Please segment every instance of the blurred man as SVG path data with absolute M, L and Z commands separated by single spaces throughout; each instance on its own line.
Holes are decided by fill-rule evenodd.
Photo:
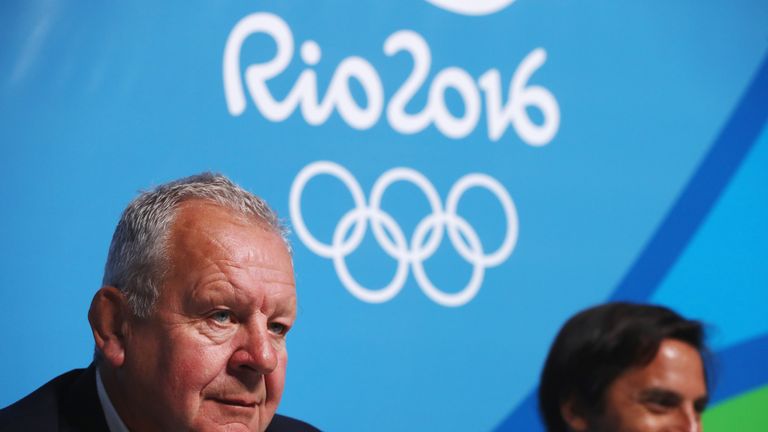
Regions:
M 113 236 L 101 289 L 94 296 L 88 316 L 96 344 L 95 362 L 88 369 L 71 371 L 55 379 L 0 413 L 0 430 L 68 431 L 83 430 L 118 431 L 180 431 L 184 430 L 271 431 L 317 430 L 305 423 L 275 414 L 283 392 L 287 359 L 286 335 L 295 321 L 297 303 L 291 256 L 276 216 L 263 201 L 219 175 L 202 174 L 163 185 L 136 198 L 125 210 Z
M 702 324 L 686 319 L 664 307 L 623 303 L 610 303 L 585 310 L 574 316 L 563 326 L 550 350 L 542 373 L 539 392 L 539 408 L 548 432 L 580 431 L 601 432 L 620 432 L 701 431 L 701 415 L 708 402 L 707 374 L 702 357 L 704 350 Z

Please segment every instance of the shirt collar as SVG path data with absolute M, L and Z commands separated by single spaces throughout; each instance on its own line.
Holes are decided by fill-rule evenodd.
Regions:
M 97 368 L 96 373 L 96 382 L 97 392 L 105 417 L 110 432 L 129 432 L 128 428 L 125 425 L 114 408 L 104 387 L 101 376 L 100 369 Z

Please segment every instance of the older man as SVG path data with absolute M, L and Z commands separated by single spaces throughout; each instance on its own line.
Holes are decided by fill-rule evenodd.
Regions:
M 623 303 L 610 303 L 582 311 L 570 319 L 560 331 L 550 351 L 542 373 L 539 394 L 540 411 L 549 432 L 581 431 L 602 432 L 656 432 L 667 431 L 701 432 L 701 415 L 706 406 L 708 398 L 707 377 L 702 354 L 704 350 L 702 326 L 698 322 L 687 320 L 666 307 Z
M 231 431 L 294 431 L 317 430 L 305 423 L 275 414 L 284 389 L 287 356 L 286 336 L 295 321 L 297 306 L 291 256 L 276 216 L 263 201 L 219 175 L 201 174 L 166 184 L 140 195 L 126 208 L 115 230 L 101 288 L 94 296 L 88 316 L 96 344 L 96 361 L 88 369 L 72 371 L 56 378 L 22 400 L 0 412 L 0 430 L 73 431 L 77 430 L 140 431 L 224 430 Z

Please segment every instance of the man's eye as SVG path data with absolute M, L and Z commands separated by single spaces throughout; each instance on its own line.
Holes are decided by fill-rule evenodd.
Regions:
M 662 413 L 674 408 L 678 406 L 679 402 L 673 398 L 659 398 L 655 399 L 646 401 L 646 404 L 652 412 Z
M 220 324 L 224 324 L 232 321 L 232 312 L 225 310 L 218 310 L 211 314 L 210 317 L 211 319 Z
M 289 328 L 285 325 L 277 322 L 272 322 L 268 324 L 268 328 L 271 333 L 279 335 L 284 335 L 287 333 L 288 329 Z
M 707 406 L 707 401 L 696 401 L 694 404 L 694 408 L 696 412 L 700 414 L 704 412 Z

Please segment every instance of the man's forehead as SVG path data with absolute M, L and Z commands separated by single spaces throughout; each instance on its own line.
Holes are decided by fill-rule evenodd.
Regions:
M 266 241 L 271 242 L 277 240 L 281 241 L 287 252 L 287 246 L 278 232 L 264 221 L 253 215 L 245 215 L 210 201 L 195 199 L 181 202 L 177 209 L 173 223 L 169 230 L 172 241 L 177 242 L 193 242 L 197 241 L 223 244 L 228 238 L 243 238 L 245 230 L 249 233 L 248 237 L 258 237 L 260 241 Z
M 257 218 L 243 215 L 214 203 L 202 200 L 191 200 L 181 203 L 170 231 L 169 248 L 172 267 L 188 266 L 194 263 L 196 267 L 215 264 L 223 268 L 236 267 L 242 268 L 254 266 L 251 270 L 261 272 L 266 279 L 276 279 L 283 283 L 293 283 L 292 261 L 286 244 L 280 235 Z
M 673 339 L 664 339 L 652 361 L 645 365 L 634 368 L 623 374 L 626 383 L 637 391 L 649 395 L 658 395 L 664 392 L 672 392 L 699 393 L 706 395 L 706 387 L 702 361 L 700 354 L 696 348 L 684 342 Z
M 247 218 L 217 204 L 199 200 L 185 202 L 180 205 L 168 241 L 169 266 L 160 295 L 162 302 L 171 302 L 192 311 L 201 305 L 211 303 L 250 305 L 287 314 L 295 314 L 296 300 L 295 282 L 290 254 L 281 236 L 252 219 Z

